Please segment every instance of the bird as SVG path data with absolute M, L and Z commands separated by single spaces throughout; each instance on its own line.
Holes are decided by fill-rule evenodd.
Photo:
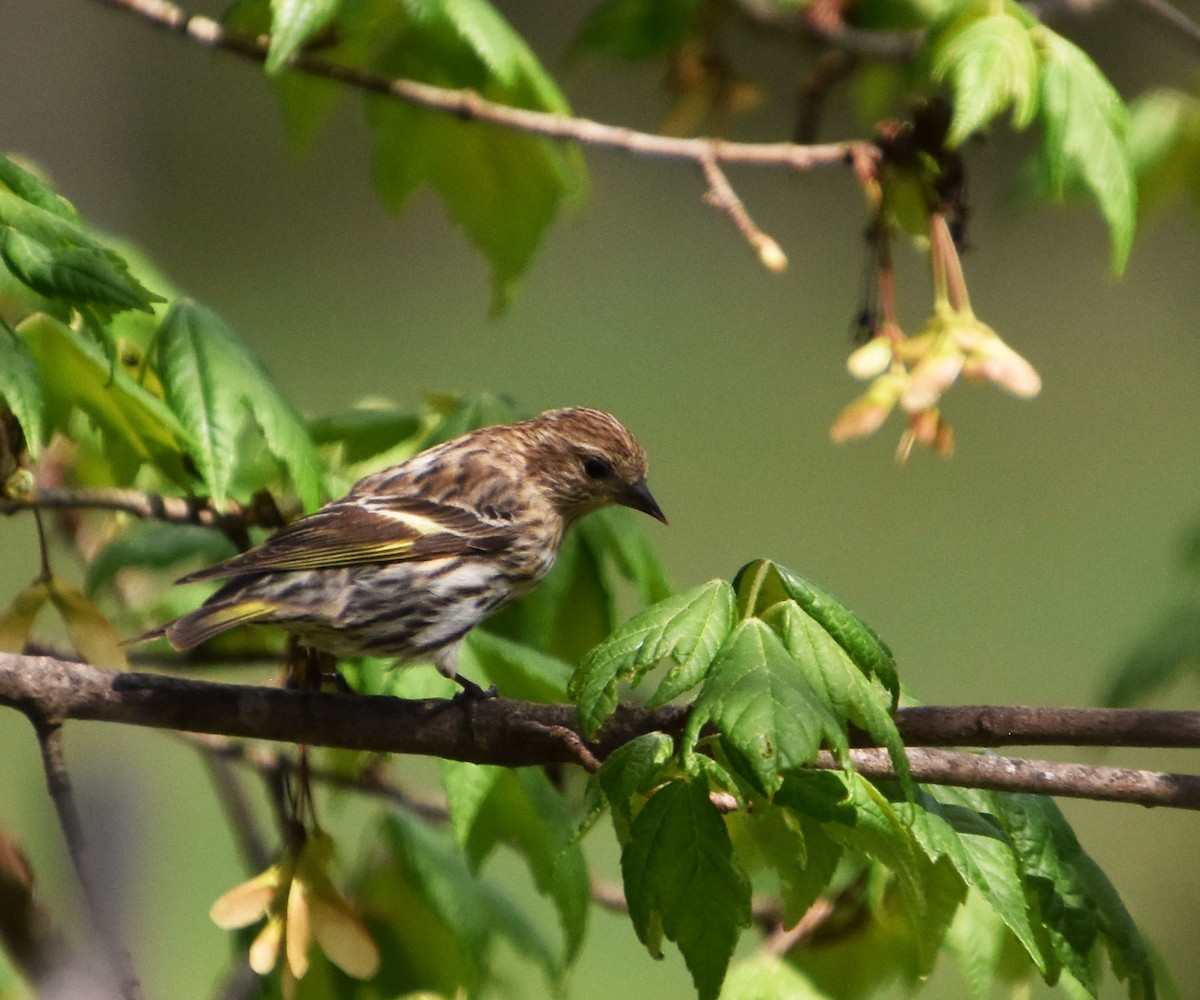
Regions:
M 533 419 L 474 430 L 359 480 L 345 496 L 290 524 L 256 547 L 176 581 L 226 580 L 201 606 L 148 636 L 163 635 L 178 651 L 188 650 L 235 626 L 249 623 L 282 625 L 301 645 L 339 658 L 366 655 L 395 658 L 402 663 L 429 661 L 471 695 L 483 694 L 478 685 L 457 673 L 458 652 L 465 634 L 495 611 L 533 589 L 551 570 L 566 531 L 583 516 L 613 504 L 638 510 L 666 524 L 667 520 L 647 486 L 647 455 L 629 431 L 613 415 L 597 409 L 574 407 L 546 411 Z

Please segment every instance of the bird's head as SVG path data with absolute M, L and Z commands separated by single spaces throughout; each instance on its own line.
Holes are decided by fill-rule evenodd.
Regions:
M 611 504 L 623 505 L 646 513 L 666 524 L 666 519 L 646 484 L 647 462 L 645 453 L 629 431 L 613 415 L 594 409 L 575 407 L 548 411 L 526 424 L 533 446 L 529 470 L 553 501 L 568 523 Z

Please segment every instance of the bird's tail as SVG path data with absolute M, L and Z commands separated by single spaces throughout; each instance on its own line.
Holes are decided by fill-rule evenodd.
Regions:
M 259 599 L 231 599 L 209 603 L 181 617 L 164 628 L 148 634 L 145 638 L 153 638 L 162 635 L 178 650 L 186 651 L 237 625 L 258 621 L 270 615 L 276 609 L 269 603 Z

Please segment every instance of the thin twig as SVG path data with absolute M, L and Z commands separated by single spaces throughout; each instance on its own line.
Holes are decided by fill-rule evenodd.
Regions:
M 823 166 L 876 160 L 878 151 L 870 142 L 854 141 L 812 145 L 788 143 L 744 143 L 711 138 L 681 138 L 648 133 L 584 118 L 505 105 L 485 99 L 475 91 L 450 89 L 410 79 L 395 78 L 341 64 L 302 51 L 290 57 L 289 67 L 309 75 L 326 78 L 360 90 L 375 93 L 468 120 L 482 122 L 535 135 L 648 156 L 704 162 L 707 158 L 723 163 L 771 165 L 803 171 Z M 96 0 L 106 5 L 129 12 L 155 25 L 183 35 L 200 44 L 261 62 L 266 59 L 269 43 L 268 36 L 245 36 L 226 30 L 218 21 L 199 15 L 191 15 L 169 0 Z
M 1134 0 L 1135 4 L 1179 34 L 1194 47 L 1200 47 L 1200 25 L 1177 7 L 1165 0 Z
M 775 273 L 780 273 L 787 268 L 787 258 L 777 242 L 758 227 L 733 189 L 715 158 L 711 157 L 701 159 L 701 165 L 708 187 L 704 197 L 707 203 L 728 215 L 738 230 L 751 246 L 765 267 Z
M 913 779 L 923 783 L 1134 804 L 1200 810 L 1200 776 L 1124 768 L 1044 761 L 908 746 L 906 752 Z M 897 777 L 887 751 L 879 748 L 858 748 L 849 752 L 856 770 L 867 777 L 884 779 Z M 817 768 L 838 769 L 842 766 L 830 753 L 822 751 L 816 763 Z
M 0 701 L 36 719 L 85 719 L 373 751 L 406 753 L 506 766 L 579 763 L 578 754 L 556 734 L 556 726 L 574 732 L 582 739 L 575 708 L 496 698 L 464 705 L 437 699 L 411 701 L 389 697 L 306 692 L 213 683 L 131 672 L 113 673 L 78 663 L 0 653 Z M 897 727 L 908 745 L 912 775 L 917 781 L 1200 809 L 1200 777 L 1128 769 L 1055 764 L 921 749 L 921 745 L 1015 745 L 1052 742 L 1087 745 L 1200 746 L 1200 713 L 1109 709 L 1049 709 L 979 706 L 967 708 L 903 709 L 896 713 Z M 651 732 L 682 733 L 689 711 L 686 706 L 666 706 L 652 710 L 621 704 L 602 730 L 585 744 L 599 761 L 635 737 Z M 883 777 L 893 776 L 885 752 L 864 747 L 851 752 L 862 773 Z M 936 731 L 937 712 L 944 713 L 945 731 Z M 1005 720 L 1003 732 L 982 720 Z
M 119 994 L 126 1000 L 140 1000 L 142 993 L 129 953 L 120 939 L 117 929 L 117 918 L 100 889 L 100 884 L 76 805 L 62 750 L 62 726 L 60 721 L 48 721 L 49 716 L 30 716 L 36 730 L 49 794 L 54 804 L 72 862 L 83 891 L 94 935 L 104 948 Z
M 203 753 L 202 757 L 216 793 L 233 833 L 247 871 L 254 873 L 265 870 L 274 858 L 259 828 L 243 789 L 237 780 L 227 759 L 214 753 Z
M 0 514 L 8 515 L 32 509 L 96 509 L 121 512 L 143 519 L 209 527 L 227 534 L 242 534 L 250 526 L 281 527 L 285 520 L 257 505 L 243 506 L 232 500 L 227 502 L 228 509 L 223 512 L 213 509 L 208 498 L 173 497 L 134 489 L 114 488 L 62 488 L 48 487 L 39 489 L 30 497 L 0 497 Z

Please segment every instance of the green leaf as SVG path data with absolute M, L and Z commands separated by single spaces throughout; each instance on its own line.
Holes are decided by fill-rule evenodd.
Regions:
M 734 582 L 740 596 L 750 601 L 747 614 L 768 608 L 779 600 L 785 598 L 795 601 L 800 608 L 824 628 L 865 675 L 878 680 L 891 695 L 893 710 L 898 702 L 900 687 L 895 659 L 890 649 L 874 630 L 842 603 L 818 586 L 783 566 L 769 561 L 759 561 L 747 565 L 740 570 Z
M 1052 800 L 1026 794 L 997 794 L 995 816 L 1011 844 L 1025 887 L 1033 924 L 1047 941 L 1041 950 L 1046 959 L 1046 981 L 1052 984 L 1057 980 L 1060 968 L 1066 968 L 1094 997 L 1096 993 L 1095 971 L 1090 960 L 1100 932 L 1094 900 L 1078 870 L 1078 864 L 1083 852 L 1072 830 Z
M 11 411 L 21 428 L 30 457 L 36 459 L 46 439 L 44 410 L 45 404 L 40 377 L 35 360 L 27 344 L 0 318 L 0 401 Z
M 1036 934 L 1031 924 L 1021 875 L 1016 858 L 1003 830 L 990 815 L 995 807 L 991 793 L 976 790 L 941 788 L 923 793 L 916 804 L 900 803 L 895 806 L 897 813 L 906 821 L 930 861 L 947 857 L 969 888 L 975 890 L 1015 936 L 1039 970 L 1045 972 L 1046 965 Z
M 1082 884 L 1086 887 L 1093 902 L 1112 968 L 1117 978 L 1126 984 L 1131 1000 L 1154 1000 L 1157 994 L 1154 971 L 1146 944 L 1133 920 L 1108 877 L 1090 856 L 1085 854 L 1078 860 L 1077 869 Z
M 266 73 L 273 75 L 278 74 L 286 65 L 290 58 L 309 41 L 329 25 L 338 11 L 341 0 L 271 0 L 272 21 L 270 44 L 265 65 Z
M 722 1000 L 788 1000 L 829 1000 L 829 994 L 815 985 L 792 963 L 778 956 L 760 951 L 733 964 L 730 968 L 720 995 Z
M 707 675 L 689 718 L 684 737 L 685 750 L 694 745 L 704 724 L 711 721 L 720 732 L 724 745 L 748 766 L 761 788 L 769 793 L 778 789 L 786 773 L 813 761 L 823 744 L 844 760 L 848 752 L 848 740 L 843 726 L 773 630 L 757 618 L 744 619 L 723 643 Z
M 110 252 L 81 246 L 50 247 L 15 229 L 5 228 L 0 236 L 0 257 L 14 276 L 41 295 L 79 305 L 90 305 L 107 310 L 131 309 L 152 312 L 151 302 L 164 300 L 146 289 L 129 274 L 124 262 Z
M 38 580 L 19 592 L 8 607 L 0 617 L 0 651 L 18 654 L 23 653 L 34 622 L 50 596 L 49 587 L 44 581 Z
M 134 524 L 104 547 L 89 563 L 84 590 L 92 598 L 122 570 L 128 568 L 163 570 L 189 560 L 198 566 L 212 565 L 237 553 L 231 541 L 219 531 L 196 525 L 180 525 L 151 521 L 142 521 Z
M 650 790 L 665 779 L 671 768 L 674 751 L 674 741 L 669 735 L 655 732 L 644 734 L 624 744 L 607 757 L 589 783 L 589 790 L 598 789 L 582 828 L 591 827 L 606 802 L 611 808 L 618 840 L 622 845 L 627 842 L 633 817 L 633 798 Z
M 840 772 L 837 776 L 843 781 L 848 794 L 845 803 L 851 810 L 839 809 L 836 821 L 825 824 L 825 830 L 833 839 L 847 848 L 858 851 L 880 862 L 894 873 L 904 902 L 907 920 L 919 922 L 926 908 L 924 877 L 927 873 L 928 864 L 914 834 L 893 806 L 870 782 L 853 772 Z
M 1023 23 L 1007 11 L 988 14 L 993 5 L 974 5 L 950 22 L 931 42 L 932 76 L 936 82 L 948 81 L 954 90 L 954 111 L 947 139 L 949 147 L 956 147 L 1011 105 L 1013 126 L 1021 130 L 1029 125 L 1037 109 L 1038 61 L 1029 31 Z
M 669 658 L 674 664 L 661 681 L 651 703 L 660 704 L 695 686 L 704 676 L 732 625 L 734 603 L 733 592 L 727 582 L 716 579 L 657 603 L 628 620 L 584 657 L 567 690 L 579 707 L 582 727 L 589 734 L 596 732 L 616 707 L 618 683 L 626 681 L 636 686 L 651 669 Z
M 596 52 L 633 62 L 668 52 L 684 41 L 695 17 L 698 0 L 607 0 L 591 11 L 572 44 L 573 52 Z
M 645 515 L 623 507 L 608 507 L 585 518 L 574 530 L 583 534 L 585 543 L 596 551 L 612 559 L 622 577 L 633 584 L 642 603 L 648 605 L 662 600 L 671 595 L 671 588 L 663 565 L 644 528 L 647 522 Z
M 823 627 L 796 604 L 789 601 L 775 606 L 763 619 L 777 632 L 814 689 L 824 692 L 824 698 L 838 717 L 847 720 L 866 732 L 888 751 L 906 794 L 911 794 L 912 788 L 908 760 L 903 741 L 893 720 L 888 702 L 879 688 L 875 687 Z
M 195 446 L 188 433 L 165 404 L 119 369 L 114 369 L 93 342 L 48 315 L 38 314 L 26 318 L 17 328 L 40 370 L 47 428 L 71 437 L 70 414 L 78 408 L 106 435 L 106 443 L 118 461 L 127 461 L 134 472 L 140 463 L 150 462 L 182 488 L 188 488 L 195 482 L 184 466 L 183 453 Z
M 562 970 L 551 946 L 514 903 L 468 868 L 459 850 L 429 826 L 396 811 L 383 822 L 377 842 L 386 853 L 384 863 L 374 854 L 358 876 L 359 890 L 365 901 L 369 927 L 380 948 L 383 965 L 372 986 L 383 996 L 397 996 L 420 990 L 430 990 L 453 997 L 460 990 L 476 996 L 489 971 L 496 942 L 507 942 L 515 953 L 537 964 L 550 982 L 558 982 Z
M 168 403 L 192 436 L 191 453 L 217 507 L 224 505 L 238 456 L 238 438 L 247 410 L 254 418 L 271 453 L 287 468 L 305 510 L 316 508 L 320 498 L 320 462 L 304 423 L 240 339 L 215 313 L 186 298 L 175 301 L 164 320 L 156 342 L 156 369 L 162 381 Z
M 113 625 L 81 591 L 66 581 L 55 577 L 50 580 L 48 586 L 50 600 L 64 621 L 72 646 L 88 664 L 117 670 L 127 670 L 129 666 L 124 647 Z
M 738 858 L 752 876 L 762 869 L 774 870 L 779 883 L 779 896 L 784 905 L 784 926 L 793 926 L 822 894 L 828 891 L 842 853 L 842 847 L 829 836 L 818 822 L 778 803 L 778 796 L 775 803 L 755 799 L 750 810 L 739 809 L 725 818 Z
M 563 928 L 565 965 L 573 963 L 582 945 L 590 902 L 590 890 L 586 864 L 574 834 L 574 825 L 559 794 L 541 770 L 531 768 L 513 769 L 446 761 L 442 766 L 457 838 L 466 851 L 472 867 L 476 869 L 501 842 L 512 845 L 527 863 L 539 891 L 553 902 Z
M 733 857 L 732 846 L 720 814 L 709 800 L 704 782 L 674 781 L 657 790 L 633 821 L 629 841 L 622 853 L 622 872 L 630 916 L 638 937 L 654 956 L 660 957 L 663 937 L 676 943 L 685 959 L 700 1000 L 715 1000 L 741 929 L 750 923 L 750 884 Z
M 430 184 L 442 198 L 451 217 L 492 265 L 492 307 L 498 312 L 507 305 L 517 279 L 524 272 L 544 232 L 564 202 L 577 198 L 585 185 L 582 161 L 576 148 L 540 138 L 473 122 L 384 98 L 369 97 L 368 116 L 374 136 L 373 177 L 379 195 L 390 209 L 398 212 L 421 185 Z M 470 88 L 489 100 L 522 108 L 567 114 L 568 104 L 525 43 L 484 0 L 400 0 L 405 14 L 377 68 L 389 75 L 414 79 L 449 88 Z
M 1040 108 L 1046 131 L 1045 157 L 1052 194 L 1060 198 L 1069 187 L 1080 185 L 1089 190 L 1097 202 L 1110 230 L 1113 271 L 1122 272 L 1131 248 L 1137 215 L 1137 191 L 1127 144 L 1128 110 L 1116 90 L 1086 53 L 1046 27 L 1040 25 L 1031 31 L 1042 62 Z
M 394 408 L 381 408 L 357 407 L 352 409 L 312 420 L 307 425 L 315 446 L 338 445 L 342 448 L 342 458 L 345 463 L 354 465 L 384 453 L 417 434 L 420 428 L 420 419 L 415 413 Z
M 78 214 L 74 206 L 48 183 L 36 174 L 22 166 L 7 156 L 0 155 L 0 183 L 21 199 L 58 217 L 73 223 L 79 223 Z

